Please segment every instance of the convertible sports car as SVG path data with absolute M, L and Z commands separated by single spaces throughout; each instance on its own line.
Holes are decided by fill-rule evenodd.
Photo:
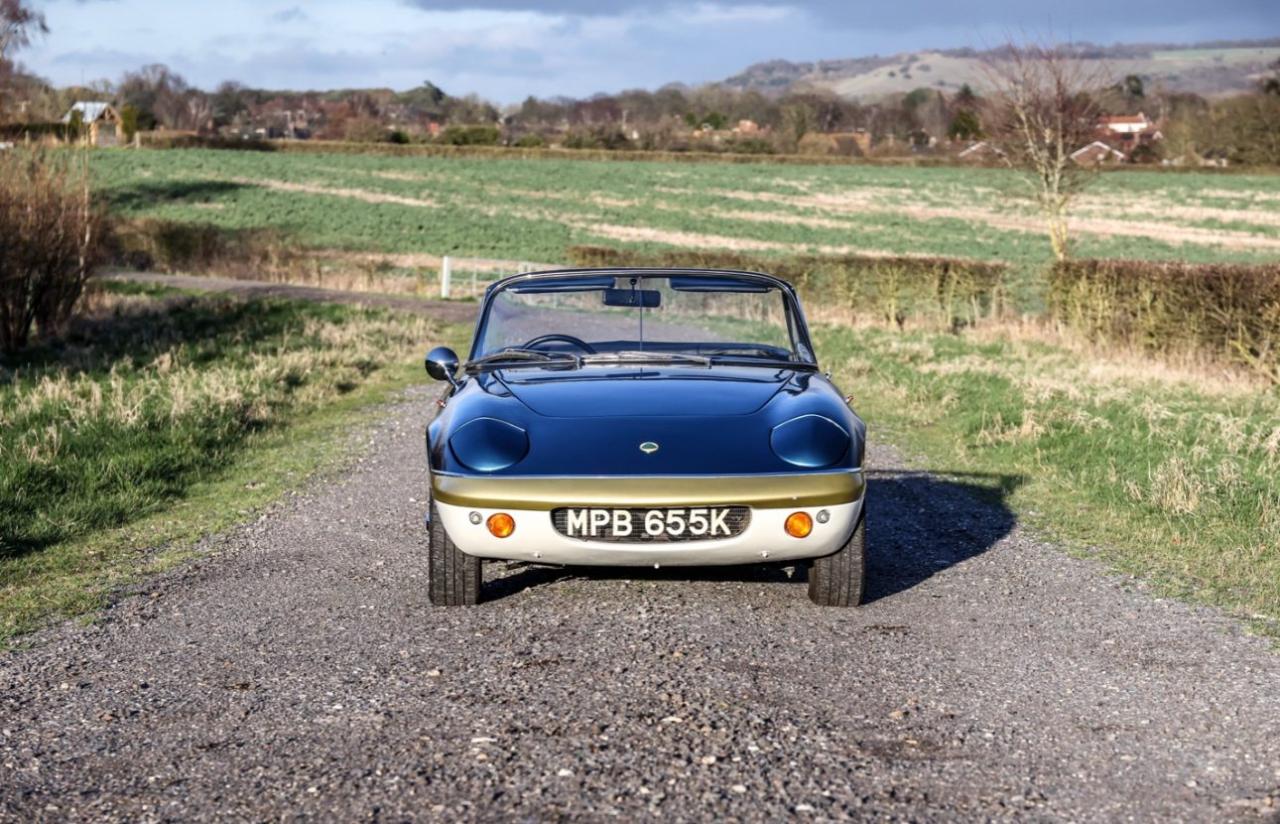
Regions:
M 550 271 L 511 276 L 492 284 L 484 297 L 469 360 L 463 365 L 451 350 L 437 347 L 425 359 L 429 375 L 450 385 L 426 434 L 431 478 L 429 598 L 436 605 L 474 605 L 480 598 L 483 558 L 556 565 L 653 566 L 808 563 L 809 598 L 820 605 L 853 606 L 861 601 L 864 579 L 865 425 L 818 367 L 796 292 L 786 281 L 760 273 L 701 270 L 598 269 Z

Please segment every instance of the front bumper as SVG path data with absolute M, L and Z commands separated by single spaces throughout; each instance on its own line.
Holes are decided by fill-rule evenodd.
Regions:
M 846 472 L 720 477 L 504 478 L 471 478 L 456 476 L 432 476 L 436 510 L 446 532 L 461 552 L 477 557 L 565 565 L 628 566 L 688 566 L 744 564 L 817 558 L 838 551 L 848 540 L 861 514 L 866 489 L 861 471 Z M 560 507 L 610 507 L 651 508 L 742 505 L 752 508 L 751 522 L 741 534 L 727 538 L 669 543 L 619 543 L 570 538 L 555 530 L 550 511 Z M 808 512 L 814 519 L 813 533 L 802 539 L 790 537 L 783 528 L 787 516 L 798 511 Z M 484 524 L 489 516 L 500 511 L 514 516 L 516 532 L 505 540 L 492 536 Z M 829 515 L 823 523 L 817 517 L 822 510 Z M 479 523 L 473 523 L 472 513 L 480 513 Z

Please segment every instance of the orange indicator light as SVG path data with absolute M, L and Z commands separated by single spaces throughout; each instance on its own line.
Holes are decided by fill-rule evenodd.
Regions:
M 498 513 L 488 517 L 487 526 L 491 534 L 496 537 L 502 539 L 506 538 L 512 535 L 515 529 L 515 521 L 511 515 L 504 513 Z
M 790 537 L 799 538 L 806 538 L 811 534 L 813 527 L 813 521 L 810 515 L 804 512 L 797 512 L 789 515 L 785 522 L 785 530 Z

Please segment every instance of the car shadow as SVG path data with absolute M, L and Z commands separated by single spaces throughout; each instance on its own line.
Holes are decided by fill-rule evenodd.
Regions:
M 863 601 L 864 605 L 910 590 L 931 577 L 990 549 L 1015 528 L 1018 519 L 1006 503 L 1008 498 L 1024 481 L 1023 476 L 982 473 L 949 473 L 943 474 L 890 470 L 868 471 L 866 588 Z M 619 568 L 607 567 L 583 567 L 561 568 L 512 563 L 484 584 L 483 597 L 488 601 L 499 600 L 527 590 L 569 580 L 650 580 L 804 584 L 807 580 L 807 566 L 801 562 L 724 567 Z
M 937 474 L 882 470 L 868 472 L 867 569 L 863 603 L 869 603 L 907 591 L 937 574 L 991 549 L 1014 529 L 1018 521 L 1007 500 L 1025 481 L 1024 476 L 986 473 L 953 473 Z

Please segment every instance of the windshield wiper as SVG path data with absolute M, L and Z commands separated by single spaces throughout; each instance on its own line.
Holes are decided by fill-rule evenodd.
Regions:
M 487 367 L 506 368 L 528 366 L 562 365 L 580 367 L 582 360 L 580 356 L 565 352 L 548 352 L 539 350 L 515 348 L 508 348 L 480 357 L 465 364 L 464 368 L 471 373 Z
M 740 353 L 730 354 L 714 355 L 709 358 L 714 364 L 740 366 L 755 366 L 769 368 L 780 368 L 801 371 L 817 371 L 819 367 L 815 364 L 810 362 L 789 360 L 772 356 L 760 356 Z
M 687 363 L 710 367 L 712 361 L 710 357 L 685 353 L 651 351 L 625 351 L 621 352 L 587 356 L 582 359 L 583 363 Z

